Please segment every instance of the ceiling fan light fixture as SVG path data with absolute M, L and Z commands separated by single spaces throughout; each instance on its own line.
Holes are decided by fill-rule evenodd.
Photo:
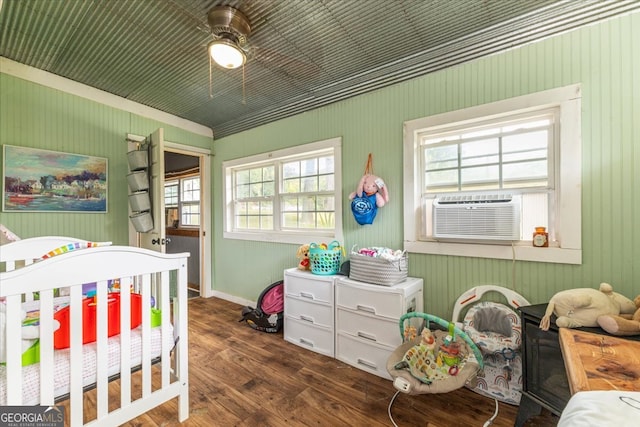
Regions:
M 220 66 L 227 69 L 234 69 L 240 67 L 245 63 L 246 57 L 245 53 L 240 49 L 236 43 L 223 37 L 222 39 L 212 41 L 209 45 L 208 48 L 209 53 L 214 62 L 215 62 Z

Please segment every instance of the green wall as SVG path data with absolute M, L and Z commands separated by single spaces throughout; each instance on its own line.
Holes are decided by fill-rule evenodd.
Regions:
M 108 213 L 56 213 L 0 212 L 0 221 L 22 238 L 44 235 L 59 235 L 72 236 L 94 241 L 112 241 L 116 244 L 128 244 L 128 188 L 126 178 L 128 172 L 127 157 L 128 145 L 125 140 L 127 134 L 148 135 L 161 126 L 165 129 L 165 140 L 203 148 L 212 148 L 212 138 L 204 137 L 160 122 L 5 74 L 0 73 L 0 144 L 5 144 L 102 157 L 108 158 Z
M 575 83 L 582 83 L 583 186 L 582 190 L 583 264 L 578 266 L 473 258 L 410 254 L 410 275 L 425 279 L 425 311 L 449 318 L 455 299 L 464 291 L 478 284 L 500 284 L 517 290 L 533 303 L 546 302 L 556 291 L 576 287 L 597 287 L 602 280 L 612 283 L 617 291 L 633 298 L 640 290 L 640 267 L 635 267 L 635 256 L 640 253 L 640 229 L 633 224 L 640 209 L 640 181 L 636 178 L 640 155 L 636 143 L 640 138 L 640 13 L 636 13 L 450 68 L 215 141 L 168 125 L 0 73 L 0 144 L 19 145 L 105 157 L 109 159 L 109 212 L 105 214 L 0 213 L 0 221 L 22 237 L 51 234 L 70 235 L 92 240 L 111 240 L 122 245 L 127 242 L 126 133 L 147 135 L 159 127 L 164 127 L 166 140 L 204 148 L 213 148 L 212 167 L 213 201 L 213 290 L 243 299 L 254 300 L 265 286 L 282 277 L 282 270 L 297 265 L 294 245 L 222 239 L 222 161 L 338 136 L 342 137 L 344 221 L 344 245 L 402 247 L 403 226 L 402 179 L 402 126 L 404 121 Z M 375 173 L 383 177 L 389 187 L 391 202 L 380 210 L 373 226 L 357 226 L 345 202 L 362 174 L 369 151 L 373 154 Z
M 579 287 L 597 287 L 601 281 L 610 282 L 616 290 L 630 297 L 640 292 L 640 270 L 633 261 L 640 250 L 640 228 L 634 227 L 635 218 L 640 210 L 639 181 L 635 170 L 640 158 L 640 150 L 633 143 L 640 139 L 640 15 L 635 13 L 451 68 L 251 130 L 214 141 L 214 231 L 216 290 L 250 299 L 255 298 L 264 286 L 281 275 L 282 268 L 296 266 L 295 246 L 222 239 L 222 206 L 221 163 L 226 160 L 338 136 L 343 137 L 343 200 L 354 189 L 363 171 L 368 153 L 373 153 L 375 173 L 385 178 L 392 201 L 380 210 L 373 226 L 360 226 L 355 223 L 347 206 L 343 215 L 345 247 L 374 245 L 401 248 L 403 235 L 402 150 L 404 121 L 576 83 L 582 83 L 583 186 L 582 190 L 583 264 L 579 266 L 445 256 L 410 254 L 410 275 L 425 278 L 425 311 L 444 317 L 450 317 L 454 301 L 464 291 L 478 284 L 499 284 L 517 290 L 533 303 L 545 302 L 558 290 Z

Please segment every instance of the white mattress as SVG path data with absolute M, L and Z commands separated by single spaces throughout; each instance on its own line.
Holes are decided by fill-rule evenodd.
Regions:
M 55 390 L 54 395 L 58 397 L 69 393 L 70 375 L 70 349 L 54 351 L 54 376 Z M 39 363 L 23 367 L 23 405 L 39 405 Z M 96 383 L 96 343 L 91 343 L 83 346 L 83 387 Z M 108 339 L 108 372 L 110 376 L 119 373 L 120 365 L 120 343 L 119 334 Z M 141 364 L 142 343 L 141 336 L 141 327 L 131 330 L 131 361 L 133 367 Z M 161 356 L 161 327 L 157 327 L 151 330 L 151 357 L 155 358 Z M 0 405 L 6 405 L 6 366 L 0 366 Z M 169 333 L 173 337 L 172 327 L 168 327 Z
M 573 395 L 562 413 L 557 426 L 562 427 L 635 427 L 640 425 L 640 392 L 622 391 L 583 391 Z

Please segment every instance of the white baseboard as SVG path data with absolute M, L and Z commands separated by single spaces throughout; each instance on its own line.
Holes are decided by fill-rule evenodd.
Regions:
M 210 296 L 219 298 L 245 306 L 250 306 L 256 308 L 256 301 L 252 301 L 239 297 L 232 295 L 227 294 L 219 291 L 212 291 Z

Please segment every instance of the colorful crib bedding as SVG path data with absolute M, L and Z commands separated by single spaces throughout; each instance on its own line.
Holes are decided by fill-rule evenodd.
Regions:
M 55 351 L 54 356 L 54 396 L 59 397 L 69 393 L 70 375 L 70 353 L 69 349 Z M 33 364 L 23 367 L 23 405 L 39 405 L 39 364 Z M 83 386 L 90 386 L 96 382 L 96 371 L 97 347 L 96 343 L 83 345 Z M 120 364 L 120 341 L 119 336 L 114 336 L 108 339 L 108 376 L 119 374 Z M 140 365 L 142 360 L 142 337 L 141 328 L 131 329 L 131 363 L 135 366 Z M 151 329 L 151 357 L 156 358 L 160 356 L 161 352 L 162 333 L 160 327 Z M 0 366 L 0 405 L 6 405 L 6 381 L 5 366 Z M 169 339 L 173 340 L 173 330 L 168 328 Z
M 468 310 L 464 318 L 464 330 L 476 344 L 483 354 L 484 368 L 483 372 L 478 375 L 477 384 L 474 390 L 480 394 L 511 404 L 518 405 L 520 401 L 522 386 L 522 359 L 520 350 L 521 342 L 521 331 L 520 318 L 513 310 L 502 304 L 486 301 L 477 303 Z M 493 326 L 483 326 L 479 323 L 484 323 Z

